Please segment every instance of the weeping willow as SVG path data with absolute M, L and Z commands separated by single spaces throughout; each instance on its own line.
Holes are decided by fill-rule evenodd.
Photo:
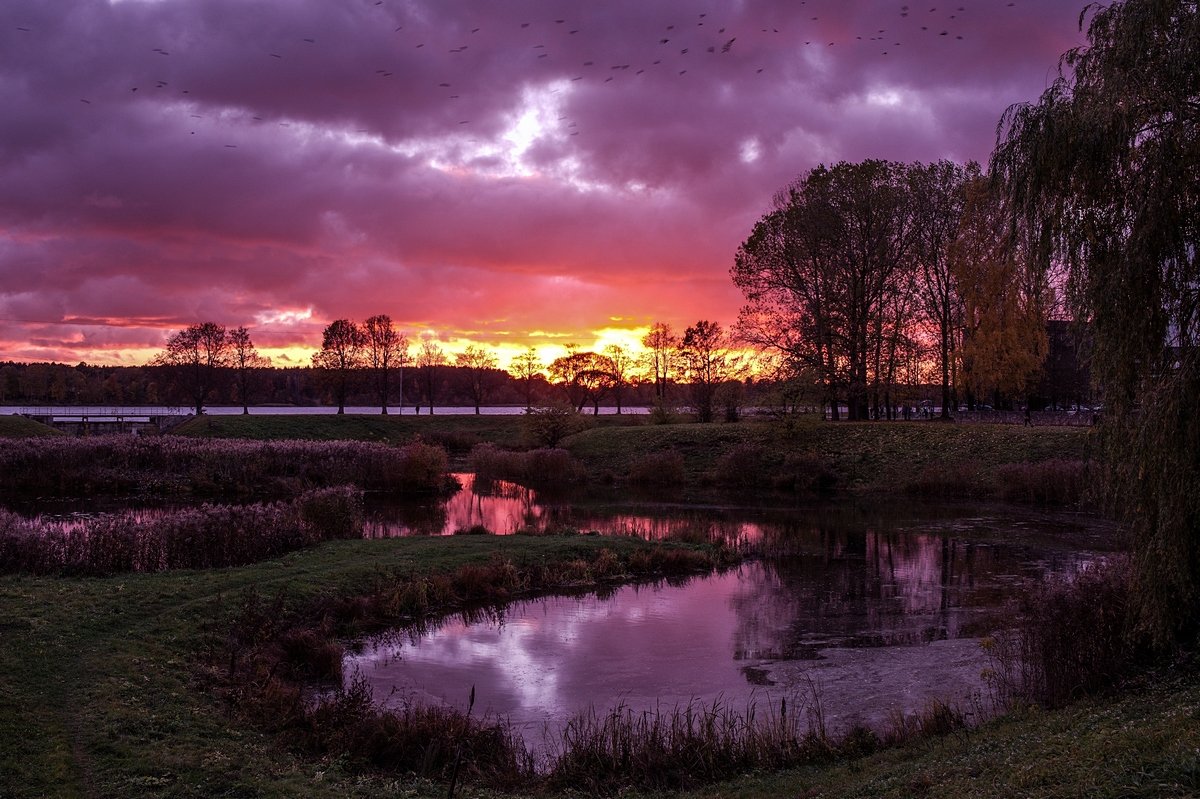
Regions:
M 1200 220 L 1200 11 L 1197 3 L 1178 0 L 1127 0 L 1106 6 L 1089 5 L 1079 19 L 1087 31 L 1087 44 L 1063 54 L 1057 79 L 1035 103 L 1010 107 L 1000 122 L 991 170 L 1025 229 L 1042 231 L 1040 257 L 1067 266 L 1070 295 L 1078 315 L 1091 323 L 1095 344 L 1092 368 L 1105 396 L 1103 444 L 1114 468 L 1111 495 L 1130 519 L 1134 535 L 1136 629 L 1157 649 L 1196 645 L 1200 631 L 1200 361 L 1197 354 Z

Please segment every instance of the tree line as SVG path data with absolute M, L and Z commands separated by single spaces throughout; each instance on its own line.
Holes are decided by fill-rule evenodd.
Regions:
M 1046 259 L 1035 256 L 1027 229 L 1013 228 L 1003 199 L 976 163 L 901 163 L 871 160 L 816 167 L 784 188 L 737 251 L 730 276 L 746 297 L 736 329 L 741 338 L 771 356 L 780 375 L 814 390 L 835 420 L 844 406 L 848 419 L 893 418 L 905 386 L 940 383 L 942 416 L 961 405 L 1022 401 L 1038 384 L 1047 353 L 1047 323 L 1060 314 L 1058 275 Z

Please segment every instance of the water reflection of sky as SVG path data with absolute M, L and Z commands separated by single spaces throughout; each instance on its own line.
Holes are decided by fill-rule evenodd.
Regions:
M 774 703 L 789 693 L 797 701 L 817 690 L 831 727 L 861 720 L 883 725 L 893 710 L 914 711 L 936 697 L 963 700 L 982 689 L 980 673 L 985 664 L 976 639 L 985 617 L 998 612 L 1013 593 L 1045 574 L 1075 572 L 1098 557 L 1084 547 L 1045 546 L 1028 541 L 1038 530 L 1037 520 L 1015 512 L 1010 525 L 1024 528 L 1020 541 L 995 540 L 1006 527 L 1003 513 L 898 525 L 823 524 L 799 512 L 770 521 L 741 522 L 729 511 L 711 511 L 719 528 L 740 531 L 746 525 L 787 555 L 679 585 L 627 586 L 605 597 L 554 597 L 511 605 L 498 616 L 469 622 L 458 617 L 426 634 L 370 643 L 347 663 L 348 673 L 359 669 L 381 699 L 443 701 L 463 707 L 472 684 L 477 687 L 478 708 L 511 718 L 535 742 L 545 724 L 556 728 L 569 715 L 592 704 L 600 711 L 621 703 L 637 710 L 719 700 L 739 708 L 751 701 Z M 661 519 L 619 513 L 600 518 L 662 532 L 672 527 Z M 1062 521 L 1045 516 L 1043 523 L 1052 533 Z M 684 521 L 696 525 L 696 511 Z
M 642 513 L 611 506 L 598 506 L 572 501 L 568 498 L 548 498 L 531 489 L 503 480 L 478 480 L 470 473 L 454 474 L 462 486 L 461 490 L 442 501 L 395 504 L 377 503 L 372 505 L 364 534 L 370 538 L 416 535 L 448 535 L 481 527 L 494 534 L 507 535 L 522 531 L 573 530 L 618 535 L 631 535 L 651 540 L 684 537 L 698 540 L 717 538 L 730 542 L 760 540 L 763 533 L 756 522 L 742 518 L 727 518 L 721 513 L 710 510 L 699 511 L 678 507 L 655 507 L 651 512 Z

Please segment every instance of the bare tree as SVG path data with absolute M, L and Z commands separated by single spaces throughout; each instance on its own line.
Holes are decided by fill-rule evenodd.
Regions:
M 175 367 L 193 399 L 196 415 L 202 415 L 204 403 L 220 375 L 221 370 L 228 366 L 230 342 L 224 327 L 211 321 L 192 325 L 170 336 L 167 341 L 165 351 L 154 358 L 154 364 Z
M 419 389 L 428 405 L 430 415 L 434 414 L 434 407 L 436 399 L 437 373 L 440 367 L 444 366 L 447 362 L 445 353 L 433 338 L 425 337 L 422 342 L 417 354 L 415 363 L 419 377 Z M 419 415 L 419 404 L 416 411 Z
M 934 328 L 937 340 L 936 352 L 940 369 L 942 418 L 949 418 L 951 406 L 957 403 L 954 376 L 958 335 L 963 323 L 962 297 L 951 265 L 950 250 L 959 232 L 966 204 L 968 183 L 980 176 L 980 167 L 974 162 L 962 165 L 943 160 L 929 165 L 914 165 L 910 172 L 916 216 L 914 253 L 917 264 L 917 281 L 918 297 L 925 315 Z
M 313 365 L 323 371 L 329 376 L 333 386 L 338 407 L 337 414 L 344 414 L 346 398 L 351 381 L 364 362 L 365 335 L 360 327 L 350 320 L 338 319 L 327 326 L 323 332 L 322 349 L 313 355 Z
M 641 343 L 646 349 L 647 373 L 654 382 L 656 399 L 661 402 L 665 399 L 666 389 L 672 370 L 672 360 L 678 348 L 678 339 L 668 323 L 655 322 L 651 327 L 649 332 L 643 338 Z
M 400 376 L 401 412 L 403 407 L 403 367 L 407 358 L 409 343 L 407 337 L 395 329 L 394 323 L 389 316 L 381 314 L 367 318 L 362 328 L 365 340 L 366 359 L 374 380 L 382 415 L 387 415 L 390 395 L 390 380 L 392 369 L 398 370 Z
M 532 406 L 533 382 L 534 378 L 541 374 L 544 366 L 533 347 L 529 347 L 526 351 L 514 357 L 510 364 L 509 371 L 515 378 L 523 382 L 523 387 L 525 399 L 525 409 L 527 413 L 531 411 Z
M 748 299 L 738 322 L 743 339 L 773 350 L 798 367 L 806 365 L 819 369 L 825 377 L 835 418 L 838 388 L 844 386 L 851 420 L 869 418 L 871 389 L 880 384 L 886 337 L 910 322 L 896 312 L 912 307 L 895 302 L 903 296 L 914 238 L 912 205 L 906 165 L 871 159 L 861 163 L 816 167 L 775 198 L 775 209 L 762 218 L 737 253 L 731 276 Z
M 679 357 L 683 364 L 694 409 L 700 422 L 711 422 L 713 418 L 713 409 L 718 390 L 725 384 L 738 378 L 740 359 L 731 351 L 729 339 L 719 324 L 711 321 L 702 320 L 686 329 L 680 342 Z
M 467 378 L 468 392 L 474 403 L 476 416 L 481 413 L 480 408 L 493 384 L 498 363 L 496 357 L 482 348 L 471 345 L 455 356 L 455 365 L 466 372 Z
M 616 344 L 605 347 L 604 354 L 608 361 L 611 384 L 617 414 L 622 414 L 622 399 L 623 389 L 630 385 L 631 374 L 634 367 L 634 359 L 625 348 Z
M 592 403 L 594 415 L 598 415 L 599 402 L 612 386 L 612 366 L 609 358 L 590 351 L 579 351 L 576 345 L 567 345 L 568 354 L 553 361 L 548 368 L 550 374 L 564 389 L 572 405 L 579 411 L 587 404 Z
M 236 383 L 244 414 L 249 414 L 248 401 L 253 370 L 265 368 L 271 365 L 270 359 L 260 355 L 250 337 L 249 331 L 242 325 L 228 333 L 231 365 L 235 372 Z

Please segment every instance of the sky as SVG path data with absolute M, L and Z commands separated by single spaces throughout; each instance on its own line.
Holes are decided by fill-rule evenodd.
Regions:
M 926 0 L 925 4 L 867 0 L 130 0 L 3 0 L 0 20 L 0 360 L 139 364 L 151 359 L 172 332 L 203 320 L 249 328 L 256 345 L 278 365 L 305 365 L 330 320 L 388 314 L 411 338 L 432 337 L 451 353 L 473 343 L 494 349 L 503 366 L 512 354 L 532 345 L 548 361 L 569 341 L 587 349 L 634 342 L 657 320 L 680 330 L 702 318 L 731 325 L 743 300 L 728 276 L 735 252 L 780 189 L 818 164 L 869 159 L 987 161 L 1000 115 L 1011 103 L 1032 101 L 1055 79 L 1059 55 L 1084 41 L 1078 22 L 1083 0 Z

